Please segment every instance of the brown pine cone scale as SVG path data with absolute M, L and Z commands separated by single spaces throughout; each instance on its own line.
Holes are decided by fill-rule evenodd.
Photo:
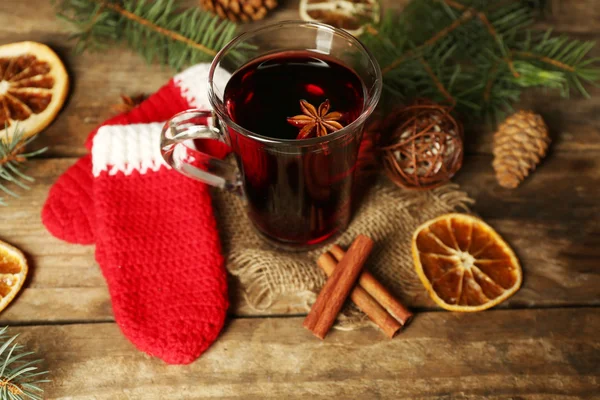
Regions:
M 546 154 L 550 141 L 547 127 L 541 116 L 530 111 L 519 111 L 506 119 L 499 127 L 494 135 L 493 150 L 494 157 L 493 166 L 496 174 L 496 178 L 500 185 L 507 188 L 516 188 L 536 167 Z

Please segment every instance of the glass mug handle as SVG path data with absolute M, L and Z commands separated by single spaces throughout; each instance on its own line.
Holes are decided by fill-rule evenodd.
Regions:
M 214 125 L 214 118 L 212 112 L 199 110 L 189 110 L 177 114 L 165 123 L 161 133 L 160 142 L 161 155 L 168 165 L 182 174 L 210 185 L 229 191 L 243 197 L 242 184 L 239 172 L 236 166 L 196 149 L 193 140 L 198 139 L 211 139 L 226 143 L 220 129 Z

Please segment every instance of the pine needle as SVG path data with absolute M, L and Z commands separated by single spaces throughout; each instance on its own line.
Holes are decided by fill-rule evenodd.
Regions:
M 40 384 L 50 381 L 44 377 L 48 372 L 39 370 L 39 364 L 43 361 L 36 359 L 28 361 L 26 360 L 35 353 L 23 351 L 23 346 L 16 343 L 18 336 L 6 337 L 7 327 L 0 328 L 0 341 L 4 342 L 0 348 L 0 400 L 36 400 L 41 399 L 40 395 L 43 391 Z
M 24 190 L 29 190 L 30 188 L 25 182 L 33 183 L 35 180 L 21 171 L 30 158 L 38 155 L 46 151 L 47 147 L 31 152 L 25 152 L 26 146 L 34 140 L 36 136 L 24 140 L 22 132 L 16 124 L 12 131 L 12 135 L 8 135 L 8 126 L 5 127 L 5 135 L 0 138 L 0 192 L 16 198 L 20 197 L 17 193 L 6 186 L 7 182 Z M 8 206 L 4 199 L 0 196 L 0 206 Z
M 178 0 L 53 0 L 59 18 L 67 21 L 76 29 L 71 38 L 76 39 L 75 51 L 79 53 L 89 50 L 101 50 L 117 43 L 126 43 L 132 49 L 136 51 L 149 63 L 156 62 L 167 65 L 178 70 L 187 65 L 211 60 L 222 47 L 236 36 L 236 25 L 195 7 L 183 10 Z

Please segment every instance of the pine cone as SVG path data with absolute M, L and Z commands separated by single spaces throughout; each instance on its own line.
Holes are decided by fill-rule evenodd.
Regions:
M 494 135 L 493 150 L 494 158 L 493 165 L 497 180 L 501 186 L 508 188 L 516 188 L 520 183 L 537 165 L 545 155 L 550 141 L 547 127 L 541 116 L 530 111 L 519 111 L 506 119 L 500 126 Z
M 246 22 L 263 19 L 267 14 L 271 10 L 278 6 L 277 0 L 200 0 L 200 3 L 203 8 L 218 15 L 224 19 L 228 19 L 235 22 L 241 21 Z

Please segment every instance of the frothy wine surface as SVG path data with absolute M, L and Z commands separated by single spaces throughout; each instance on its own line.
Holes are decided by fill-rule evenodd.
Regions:
M 317 108 L 323 102 L 328 99 L 331 106 L 330 111 L 340 112 L 343 116 L 338 120 L 344 127 L 355 120 L 362 112 L 363 104 L 363 88 L 360 78 L 351 70 L 335 61 L 316 57 L 307 52 L 284 52 L 256 60 L 244 66 L 233 75 L 226 86 L 224 98 L 228 113 L 237 124 L 259 135 L 282 139 L 296 139 L 300 129 L 289 124 L 286 118 L 301 114 L 300 100 L 304 99 Z

